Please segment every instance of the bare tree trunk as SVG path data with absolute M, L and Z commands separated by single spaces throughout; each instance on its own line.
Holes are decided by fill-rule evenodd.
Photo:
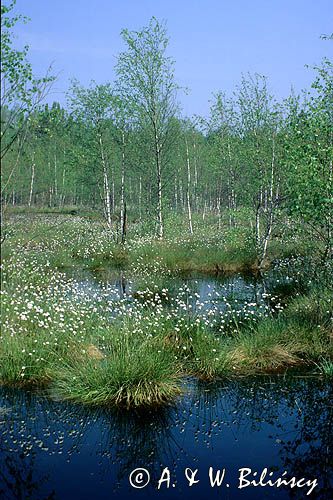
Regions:
M 142 217 L 142 179 L 140 175 L 139 180 L 139 219 L 141 223 Z
M 203 222 L 205 219 L 205 215 L 206 213 L 207 203 L 205 199 L 204 204 L 202 218 Z
M 64 206 L 65 200 L 65 178 L 66 172 L 65 165 L 63 169 L 62 182 L 62 193 L 61 197 L 60 206 Z
M 104 165 L 103 171 L 104 191 L 104 201 L 106 217 L 108 225 L 111 229 L 112 225 L 111 208 L 110 198 L 110 194 L 109 181 L 107 171 L 105 166 Z
M 158 204 L 157 208 L 158 214 L 158 235 L 161 240 L 163 237 L 164 230 L 163 226 L 162 211 L 162 185 L 161 170 L 160 159 L 158 154 L 157 163 L 157 174 L 158 194 Z
M 121 175 L 121 193 L 120 220 L 121 238 L 121 242 L 124 243 L 125 241 L 126 228 L 125 219 L 125 135 L 123 131 L 122 134 L 122 152 Z
M 197 211 L 198 209 L 198 200 L 197 196 L 198 188 L 198 180 L 197 161 L 197 157 L 196 144 L 195 139 L 193 143 L 194 159 L 194 198 L 195 202 L 194 205 L 194 210 Z
M 156 164 L 157 186 L 157 190 L 158 198 L 157 209 L 158 237 L 162 240 L 164 233 L 163 219 L 162 212 L 162 179 L 161 156 L 161 149 L 160 140 L 157 131 L 156 122 L 154 122 L 154 136 L 155 156 Z
M 264 262 L 267 254 L 267 250 L 272 230 L 273 222 L 273 211 L 274 210 L 270 209 L 269 219 L 267 225 L 267 227 L 264 239 L 261 258 L 259 265 L 259 268 L 263 267 Z
M 185 137 L 186 150 L 187 170 L 187 181 L 188 179 L 187 186 L 187 206 L 188 212 L 189 230 L 191 235 L 193 235 L 192 219 L 192 215 L 190 197 L 191 174 L 190 165 L 189 152 L 187 138 Z
M 112 172 L 112 201 L 111 199 L 112 207 L 112 212 L 114 215 L 115 211 L 115 191 L 114 170 Z
M 264 194 L 264 211 L 267 212 L 268 208 L 269 201 L 268 200 L 268 191 L 269 190 L 265 189 Z
M 220 197 L 218 197 L 217 201 L 217 205 L 218 221 L 218 230 L 220 231 L 222 226 L 221 223 L 221 201 Z
M 228 138 L 227 146 L 228 148 L 229 165 L 228 174 L 229 177 L 228 182 L 228 195 L 229 217 L 229 226 L 230 228 L 234 226 L 235 225 L 234 218 L 235 203 L 234 196 L 234 172 L 232 160 L 232 155 L 229 137 Z
M 34 186 L 35 170 L 35 152 L 33 152 L 32 164 L 31 168 L 32 170 L 31 177 L 30 190 L 29 197 L 28 206 L 30 209 L 32 202 L 33 190 Z
M 124 202 L 124 210 L 122 224 L 121 229 L 122 239 L 122 243 L 124 243 L 126 238 L 127 226 L 127 217 L 126 202 Z
M 263 243 L 261 258 L 259 263 L 259 267 L 262 267 L 266 258 L 268 245 L 271 236 L 273 224 L 274 207 L 275 205 L 273 197 L 274 188 L 275 172 L 275 141 L 273 137 L 272 151 L 271 170 L 270 180 L 269 199 L 269 211 L 267 224 L 264 238 Z M 268 192 L 267 195 L 268 198 Z
M 54 188 L 55 200 L 57 203 L 58 194 L 58 190 L 57 173 L 57 160 L 56 151 L 54 154 Z
M 260 227 L 260 211 L 261 209 L 260 196 L 258 196 L 258 199 L 256 207 L 255 218 L 255 239 L 256 245 L 257 255 L 259 255 L 260 249 L 261 238 Z
M 111 229 L 112 225 L 111 209 L 110 196 L 110 191 L 106 159 L 103 144 L 102 137 L 103 136 L 99 135 L 99 140 L 101 156 L 102 161 L 103 175 L 104 197 L 103 196 L 104 205 L 104 209 L 107 222 L 110 229 Z

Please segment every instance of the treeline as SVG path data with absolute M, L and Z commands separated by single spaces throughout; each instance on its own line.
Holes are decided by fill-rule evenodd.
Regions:
M 15 22 L 10 20 L 10 8 L 5 8 L 3 29 L 6 35 L 2 50 L 2 98 L 1 121 L 2 147 L 2 207 L 20 205 L 49 207 L 86 206 L 101 209 L 108 225 L 112 228 L 116 222 L 123 241 L 126 235 L 126 214 L 130 213 L 132 220 L 154 220 L 157 236 L 164 237 L 164 214 L 170 210 L 186 214 L 189 233 L 196 231 L 192 215 L 213 211 L 219 216 L 227 211 L 230 226 L 235 225 L 235 213 L 245 207 L 250 215 L 260 261 L 264 259 L 277 213 L 283 210 L 311 228 L 324 244 L 326 255 L 331 254 L 333 126 L 333 80 L 332 63 L 325 59 L 316 70 L 316 78 L 310 90 L 299 96 L 293 94 L 280 104 L 270 95 L 266 78 L 258 74 L 244 76 L 232 95 L 228 97 L 221 92 L 213 96 L 209 117 L 182 118 L 176 95 L 181 91 L 175 81 L 173 61 L 167 56 L 168 38 L 164 24 L 153 18 L 148 26 L 137 32 L 121 31 L 127 49 L 118 56 L 115 81 L 101 85 L 94 82 L 86 89 L 74 80 L 67 94 L 67 106 L 39 104 L 52 78 L 33 79 L 31 69 L 25 58 L 27 52 L 18 52 L 12 46 L 10 33 Z

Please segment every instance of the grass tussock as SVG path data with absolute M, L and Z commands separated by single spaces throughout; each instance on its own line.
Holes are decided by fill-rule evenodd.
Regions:
M 284 311 L 274 318 L 267 318 L 253 328 L 244 331 L 234 340 L 234 344 L 231 348 L 228 355 L 234 371 L 241 373 L 253 373 L 281 371 L 299 364 L 314 364 L 325 355 L 329 357 L 333 355 L 331 322 L 332 314 L 332 306 L 329 291 L 321 289 L 313 292 L 308 296 L 301 296 L 293 299 Z
M 77 360 L 59 364 L 54 372 L 54 381 L 52 385 L 52 392 L 63 399 L 94 405 L 115 405 L 128 408 L 132 407 L 153 406 L 160 405 L 171 401 L 181 393 L 180 386 L 180 372 L 171 353 L 166 350 L 155 349 L 151 342 L 137 342 L 133 340 L 124 343 L 116 342 L 105 350 L 102 357 L 99 355 L 96 360 L 96 350 L 92 358 L 90 353 L 84 363 Z
M 30 385 L 45 386 L 51 379 L 51 368 L 61 357 L 63 353 L 61 353 L 65 347 L 63 343 L 60 344 L 60 348 L 56 349 L 52 346 L 50 350 L 46 334 L 44 339 L 37 342 L 35 338 L 29 335 L 23 336 L 11 336 L 4 334 L 0 340 L 0 381 L 13 385 Z
M 228 354 L 229 359 L 233 369 L 237 373 L 246 373 L 279 372 L 284 369 L 298 364 L 301 360 L 299 356 L 301 345 L 280 326 L 269 321 L 260 325 L 257 329 L 251 333 L 247 332 L 240 335 L 234 343 Z

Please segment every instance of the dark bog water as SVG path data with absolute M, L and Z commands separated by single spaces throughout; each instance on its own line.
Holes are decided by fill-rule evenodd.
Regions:
M 123 272 L 111 269 L 97 272 L 92 272 L 81 269 L 76 269 L 69 274 L 73 279 L 75 297 L 87 300 L 101 300 L 115 304 L 120 301 L 131 304 L 134 299 L 138 299 L 143 303 L 156 295 L 161 299 L 164 306 L 178 307 L 200 315 L 210 312 L 212 314 L 226 312 L 230 309 L 248 311 L 255 310 L 260 313 L 264 314 L 269 311 L 279 310 L 287 297 L 283 296 L 280 289 L 276 289 L 277 285 L 283 286 L 283 292 L 286 288 L 289 295 L 293 295 L 296 282 L 286 274 L 281 279 L 281 274 L 274 272 L 268 273 L 264 276 L 245 275 L 239 274 L 226 275 L 220 274 L 213 276 L 205 275 L 169 276 L 151 277 L 147 279 L 137 276 L 129 276 Z
M 321 379 L 305 378 L 270 378 L 263 377 L 208 385 L 201 382 L 188 381 L 187 393 L 176 406 L 156 411 L 133 413 L 94 409 L 51 401 L 40 394 L 5 388 L 0 388 L 0 499 L 119 499 L 152 497 L 157 498 L 190 498 L 194 499 L 215 498 L 231 499 L 292 498 L 332 498 L 332 441 L 333 419 L 330 383 Z M 266 467 L 272 481 L 282 477 L 319 481 L 310 496 L 305 496 L 311 486 L 248 486 L 238 489 L 241 468 L 251 468 L 248 480 L 257 480 Z M 144 468 L 149 472 L 150 482 L 145 488 L 137 489 L 130 485 L 129 476 L 135 468 Z M 210 483 L 209 467 L 213 467 L 213 473 L 226 469 L 222 485 L 213 487 Z M 197 469 L 195 479 L 200 481 L 190 487 L 185 475 L 185 468 L 189 477 Z M 159 491 L 157 485 L 165 468 L 163 479 Z M 136 479 L 146 481 L 146 471 Z

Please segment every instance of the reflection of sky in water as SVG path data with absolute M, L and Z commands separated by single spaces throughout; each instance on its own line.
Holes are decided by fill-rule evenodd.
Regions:
M 333 471 L 330 459 L 332 440 L 332 408 L 328 405 L 332 389 L 330 384 L 317 379 L 262 378 L 208 385 L 202 382 L 188 381 L 189 390 L 178 406 L 142 413 L 112 412 L 50 401 L 43 396 L 12 389 L 0 388 L 0 498 L 48 499 L 80 499 L 129 498 L 151 496 L 158 498 L 188 498 L 201 499 L 205 497 L 258 499 L 265 498 L 289 498 L 290 490 L 281 488 L 249 488 L 238 491 L 238 469 L 245 466 L 260 471 L 265 467 L 275 470 L 275 478 L 286 469 L 289 477 L 319 478 L 320 485 L 314 498 L 329 498 L 330 479 Z M 152 485 L 156 485 L 164 467 L 169 467 L 175 488 L 156 490 L 151 486 L 141 491 L 132 489 L 128 483 L 128 475 L 135 467 L 144 467 L 150 470 Z M 208 466 L 218 469 L 226 468 L 230 488 L 223 487 L 212 489 L 208 482 Z M 184 478 L 185 467 L 199 470 L 200 483 L 189 488 Z M 295 498 L 306 498 L 304 489 L 295 489 Z
M 233 275 L 216 277 L 206 276 L 193 276 L 185 278 L 175 277 L 166 277 L 162 280 L 163 285 L 157 285 L 156 290 L 160 293 L 163 288 L 167 290 L 170 299 L 179 299 L 196 312 L 205 311 L 224 311 L 231 307 L 237 310 L 246 305 L 253 308 L 270 308 L 270 295 L 265 280 L 249 276 Z M 154 278 L 149 284 L 141 282 L 139 278 L 128 279 L 123 272 L 112 271 L 103 273 L 91 273 L 87 271 L 77 270 L 73 275 L 73 283 L 72 292 L 76 300 L 81 298 L 85 300 L 90 299 L 106 300 L 108 302 L 117 302 L 124 299 L 131 303 L 138 290 L 143 291 L 149 289 L 154 291 Z M 165 302 L 166 306 L 171 302 Z

